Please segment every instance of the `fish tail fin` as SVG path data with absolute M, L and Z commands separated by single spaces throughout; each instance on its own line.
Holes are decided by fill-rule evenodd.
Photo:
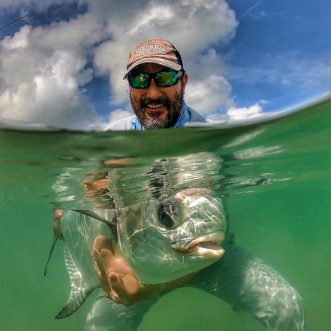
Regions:
M 65 305 L 61 310 L 54 318 L 59 319 L 65 318 L 73 314 L 85 301 L 95 288 L 88 288 L 84 286 L 83 277 L 79 270 L 75 264 L 70 252 L 66 246 L 64 249 L 64 254 L 65 264 L 68 271 L 71 286 L 71 290 L 70 295 Z
M 43 272 L 44 278 L 47 274 L 47 268 L 49 263 L 55 247 L 56 243 L 58 239 L 57 236 L 54 235 L 51 247 L 49 253 L 46 263 L 44 270 L 44 274 Z

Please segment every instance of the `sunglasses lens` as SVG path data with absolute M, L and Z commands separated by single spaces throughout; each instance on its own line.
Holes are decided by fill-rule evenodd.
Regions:
M 171 86 L 177 83 L 179 77 L 178 76 L 178 72 L 174 71 L 168 71 L 164 72 L 160 72 L 156 74 L 156 76 L 157 84 L 162 87 Z
M 157 86 L 162 87 L 167 87 L 175 85 L 178 81 L 183 75 L 183 71 L 159 71 L 161 72 L 153 73 L 144 73 L 144 72 L 133 74 L 135 73 L 132 73 L 128 75 L 128 79 L 130 84 L 133 88 L 142 89 L 148 88 L 150 84 L 152 78 L 154 78 Z
M 146 88 L 148 87 L 150 82 L 150 78 L 149 74 L 145 73 L 141 73 L 137 75 L 129 75 L 129 77 L 128 77 L 130 85 L 135 88 Z

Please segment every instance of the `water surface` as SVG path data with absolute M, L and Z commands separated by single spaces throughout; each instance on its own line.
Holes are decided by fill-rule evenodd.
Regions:
M 1 235 L 0 277 L 2 286 L 0 306 L 0 314 L 3 330 L 82 330 L 84 319 L 93 301 L 93 297 L 74 315 L 64 320 L 55 320 L 54 316 L 65 303 L 69 290 L 69 284 L 63 261 L 61 242 L 58 246 L 50 263 L 48 277 L 43 278 L 43 269 L 52 237 L 51 226 L 53 203 L 57 203 L 64 209 L 94 207 L 102 202 L 87 198 L 83 183 L 90 176 L 112 169 L 127 176 L 126 197 L 123 203 L 131 203 L 137 195 L 146 193 L 144 184 L 149 178 L 144 169 L 157 160 L 166 159 L 187 158 L 186 165 L 190 167 L 189 157 L 199 155 L 199 162 L 203 167 L 203 155 L 212 155 L 218 164 L 211 173 L 206 166 L 206 175 L 216 183 L 215 188 L 225 202 L 230 223 L 237 243 L 265 261 L 282 274 L 301 294 L 305 305 L 307 331 L 329 330 L 331 323 L 330 305 L 331 287 L 330 283 L 331 269 L 330 261 L 331 211 L 329 200 L 331 195 L 330 165 L 331 161 L 331 102 L 327 101 L 303 111 L 271 122 L 237 128 L 219 129 L 214 128 L 165 130 L 148 132 L 104 133 L 61 132 L 46 133 L 38 132 L 0 131 L 0 227 Z M 262 326 L 245 313 L 232 311 L 228 305 L 215 297 L 196 289 L 183 288 L 166 294 L 146 315 L 138 331 L 156 330 L 209 330 L 217 328 L 224 330 L 265 330 Z M 105 164 L 104 160 L 116 160 L 129 157 L 128 164 L 112 162 Z

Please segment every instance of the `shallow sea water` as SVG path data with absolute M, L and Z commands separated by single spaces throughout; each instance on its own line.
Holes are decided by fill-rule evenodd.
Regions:
M 62 132 L 45 133 L 10 131 L 0 131 L 0 265 L 1 295 L 0 306 L 1 330 L 23 331 L 56 330 L 82 330 L 85 317 L 93 301 L 93 294 L 75 314 L 63 320 L 55 320 L 54 316 L 63 307 L 69 292 L 69 282 L 63 261 L 62 242 L 58 244 L 50 263 L 47 277 L 43 277 L 43 271 L 52 238 L 52 212 L 54 201 L 65 209 L 94 207 L 96 203 L 87 198 L 82 181 L 98 168 L 99 173 L 110 168 L 101 161 L 128 158 L 133 161 L 124 166 L 112 163 L 111 167 L 129 176 L 127 203 L 135 199 L 135 195 L 144 193 L 143 183 L 147 176 L 140 171 L 156 159 L 175 158 L 197 154 L 203 165 L 203 153 L 211 154 L 223 164 L 213 179 L 218 180 L 217 191 L 225 201 L 228 216 L 237 243 L 265 261 L 279 272 L 296 288 L 303 298 L 306 316 L 306 330 L 311 331 L 325 331 L 331 329 L 331 266 L 330 262 L 331 246 L 331 209 L 330 205 L 331 187 L 331 102 L 327 101 L 318 105 L 272 122 L 238 128 L 220 129 L 196 129 L 164 130 L 148 132 L 100 133 Z M 139 331 L 165 330 L 180 331 L 215 330 L 257 331 L 266 329 L 246 313 L 233 311 L 230 306 L 213 296 L 196 289 L 182 288 L 164 295 L 150 310 L 139 327 Z M 53 191 L 57 184 L 57 194 Z

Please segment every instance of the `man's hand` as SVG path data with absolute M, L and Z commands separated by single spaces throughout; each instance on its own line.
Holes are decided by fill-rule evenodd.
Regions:
M 163 292 L 169 291 L 184 285 L 194 277 L 195 273 L 183 277 L 167 283 L 161 284 L 144 285 L 139 280 L 134 273 L 129 264 L 125 261 L 123 257 L 115 254 L 112 244 L 112 240 L 104 236 L 100 235 L 95 238 L 93 250 L 94 250 L 95 267 L 99 276 L 100 284 L 107 297 L 120 304 L 131 305 L 141 300 L 150 298 Z
M 131 305 L 137 302 L 142 297 L 144 297 L 144 286 L 137 278 L 128 264 L 123 257 L 116 255 L 113 248 L 111 239 L 104 236 L 99 236 L 95 238 L 94 247 L 94 251 L 95 265 L 99 278 L 101 286 L 105 293 L 105 295 L 115 302 L 120 304 Z

